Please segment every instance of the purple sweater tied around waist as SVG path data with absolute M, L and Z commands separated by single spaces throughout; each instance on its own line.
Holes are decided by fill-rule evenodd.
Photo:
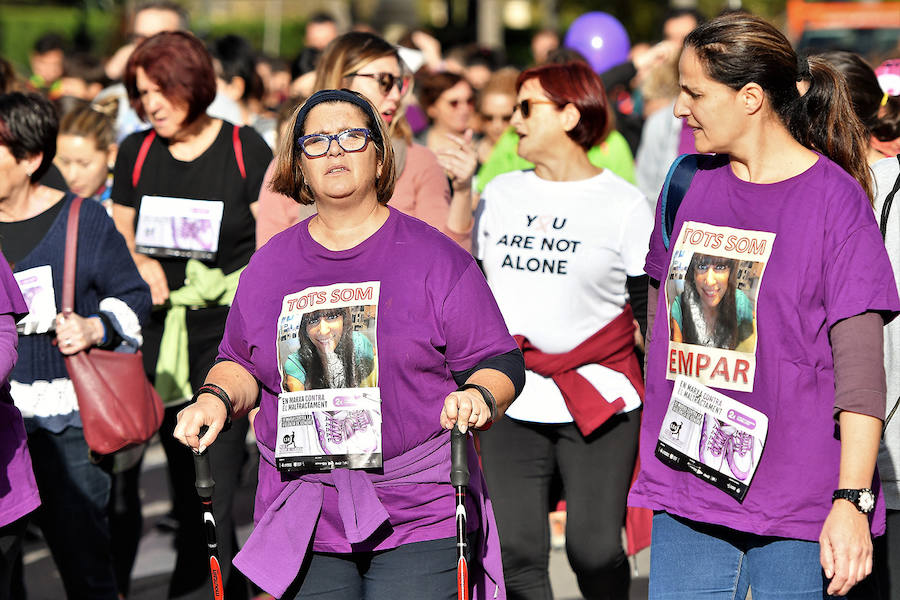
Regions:
M 332 486 L 337 491 L 339 510 L 347 538 L 351 544 L 365 541 L 388 520 L 388 513 L 376 494 L 376 487 L 403 484 L 426 483 L 449 483 L 450 447 L 448 432 L 396 457 L 384 461 L 383 474 L 351 469 L 335 469 L 329 473 L 305 475 L 286 482 L 282 491 L 259 520 L 249 539 L 234 559 L 233 564 L 268 593 L 280 598 L 298 574 L 315 533 L 316 524 L 322 509 L 324 486 Z M 472 546 L 474 558 L 469 580 L 474 582 L 473 600 L 506 599 L 497 530 L 483 477 L 473 445 L 470 439 L 468 457 L 471 478 L 468 493 L 475 501 L 474 521 L 479 524 L 480 533 L 478 542 Z M 275 465 L 274 451 L 258 441 L 261 459 Z

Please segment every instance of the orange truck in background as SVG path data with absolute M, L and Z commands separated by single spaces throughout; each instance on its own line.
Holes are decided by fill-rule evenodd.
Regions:
M 865 56 L 892 54 L 900 57 L 900 1 L 846 1 L 842 2 L 787 0 L 787 33 L 798 48 L 821 49 L 839 49 L 853 51 Z

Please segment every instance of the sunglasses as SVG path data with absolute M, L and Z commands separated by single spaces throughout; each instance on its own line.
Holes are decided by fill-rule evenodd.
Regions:
M 529 118 L 531 113 L 532 106 L 536 104 L 545 104 L 557 106 L 555 102 L 548 100 L 524 99 L 515 105 L 514 112 L 518 109 L 521 113 L 523 118 Z
M 309 134 L 301 137 L 296 141 L 304 153 L 308 158 L 315 158 L 323 156 L 329 151 L 332 141 L 336 141 L 341 149 L 346 152 L 358 152 L 365 149 L 371 137 L 371 132 L 364 128 L 347 129 L 337 134 Z
M 506 123 L 510 121 L 513 115 L 511 113 L 509 114 L 492 115 L 481 113 L 481 119 L 486 122 L 492 122 L 498 120 L 504 123 Z
M 464 99 L 455 99 L 447 101 L 451 108 L 456 109 L 462 104 L 469 106 L 474 106 L 474 96 L 469 97 Z
M 396 76 L 391 73 L 383 72 L 377 73 L 351 73 L 346 77 L 364 77 L 374 79 L 377 83 L 381 92 L 385 95 L 389 94 L 392 88 L 396 87 L 399 93 L 403 95 L 408 91 L 411 78 L 407 75 Z

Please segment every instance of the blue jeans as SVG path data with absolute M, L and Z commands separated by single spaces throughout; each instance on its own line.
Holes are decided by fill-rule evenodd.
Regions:
M 761 536 L 695 522 L 660 512 L 654 514 L 651 553 L 649 600 L 744 600 L 751 587 L 753 600 L 821 600 L 834 597 L 826 594 L 827 583 L 819 561 L 819 546 L 817 542 Z
M 110 490 L 110 477 L 101 467 L 90 460 L 87 446 L 81 428 L 68 427 L 60 433 L 38 430 L 28 435 L 29 449 L 42 504 L 33 515 L 39 525 L 61 576 L 68 598 L 90 600 L 117 600 L 118 595 L 111 553 L 107 506 Z

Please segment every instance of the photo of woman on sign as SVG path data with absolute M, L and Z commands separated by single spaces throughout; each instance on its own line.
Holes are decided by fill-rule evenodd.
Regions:
M 304 314 L 301 320 L 299 331 L 300 347 L 285 360 L 284 368 L 286 389 L 291 392 L 318 389 L 369 387 L 374 386 L 374 346 L 364 333 L 353 330 L 350 306 L 313 311 Z
M 737 286 L 739 260 L 698 253 L 694 253 L 685 273 L 684 290 L 672 303 L 670 309 L 672 341 L 682 343 L 733 350 L 754 333 L 752 300 Z

